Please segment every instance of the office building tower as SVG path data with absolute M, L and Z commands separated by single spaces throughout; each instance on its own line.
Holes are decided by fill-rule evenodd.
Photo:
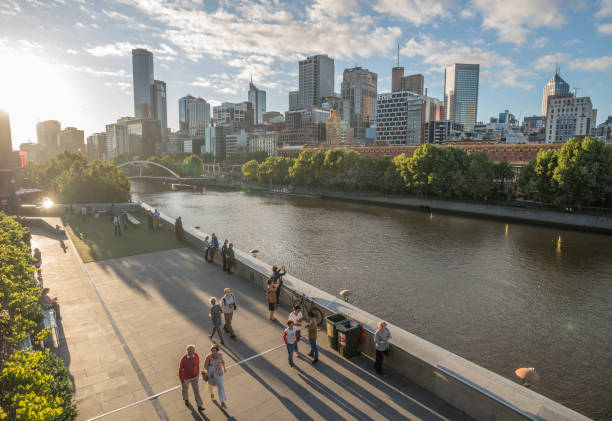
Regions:
M 0 110 L 0 170 L 8 167 L 9 158 L 12 154 L 12 141 L 10 123 L 10 118 L 8 113 L 4 111 Z
M 263 122 L 264 124 L 268 124 L 276 122 L 284 121 L 284 117 L 280 112 L 276 111 L 268 111 L 270 112 L 266 112 L 263 116 Z
M 343 145 L 352 143 L 353 137 L 353 131 L 348 126 L 347 122 L 342 120 L 337 110 L 331 108 L 330 114 L 326 121 L 326 138 L 325 140 L 327 144 L 336 145 Z
M 245 129 L 247 122 L 248 102 L 238 103 L 233 103 L 225 102 L 220 105 L 213 107 L 213 118 L 216 124 L 231 124 L 237 128 Z
M 85 148 L 84 139 L 84 130 L 79 130 L 74 127 L 68 127 L 58 133 L 58 151 L 61 152 L 65 151 L 74 152 L 78 152 L 82 153 L 86 155 L 87 153 Z
M 129 150 L 128 143 L 128 134 L 126 125 L 116 123 L 112 124 L 105 125 L 106 131 L 106 146 L 105 161 L 112 161 L 117 155 L 124 154 L 128 154 Z
M 343 73 L 343 79 L 341 85 L 341 116 L 343 120 L 347 122 L 350 128 L 353 132 L 353 137 L 360 140 L 365 138 L 365 131 L 376 118 L 377 86 L 377 74 L 369 71 L 360 67 L 355 67 L 350 69 L 345 69 Z
M 397 66 L 392 68 L 392 92 L 401 91 L 402 89 L 402 80 L 404 76 L 404 67 Z
M 188 118 L 188 122 L 187 125 L 189 129 L 189 134 L 192 136 L 203 136 L 206 128 L 210 125 L 211 115 L 210 104 L 205 100 L 201 98 L 196 98 L 187 103 L 186 113 Z
M 407 105 L 409 99 L 420 98 L 415 94 L 408 91 L 395 91 L 397 92 L 386 93 L 378 95 L 376 112 L 376 122 L 377 126 L 376 143 L 386 143 L 390 145 L 407 145 L 407 113 L 408 109 Z
M 326 55 L 315 55 L 299 62 L 299 107 L 321 107 L 322 98 L 334 95 L 334 60 Z
M 555 73 L 551 79 L 547 82 L 543 89 L 542 103 L 541 110 L 541 115 L 546 116 L 548 108 L 548 97 L 555 95 L 564 95 L 570 93 L 570 87 L 568 83 L 561 78 L 560 74 L 560 70 L 559 66 L 555 66 Z
M 106 135 L 105 131 L 100 133 L 94 133 L 87 137 L 87 152 L 88 160 L 92 161 L 96 160 L 100 160 L 104 161 L 106 152 Z
M 153 55 L 150 51 L 143 49 L 134 49 L 132 52 L 133 76 L 134 108 L 134 115 L 138 118 L 142 118 L 151 119 L 155 118 L 154 113 L 153 98 L 152 91 L 154 83 Z
M 188 105 L 196 99 L 196 98 L 188 94 L 187 96 L 180 98 L 178 102 L 179 106 L 179 131 L 184 132 L 189 132 L 189 122 Z
M 248 144 L 249 152 L 265 152 L 269 156 L 276 156 L 276 150 L 280 142 L 280 131 L 264 131 L 262 132 L 256 132 L 249 134 L 248 139 Z
M 57 137 L 61 129 L 61 125 L 58 121 L 52 120 L 46 120 L 48 121 L 43 121 L 36 124 L 37 138 L 37 142 L 42 145 L 46 146 L 50 146 L 56 148 L 58 145 L 57 141 Z
M 160 133 L 162 139 L 167 139 L 168 134 L 167 117 L 167 102 L 166 83 L 163 81 L 155 80 L 152 88 L 153 104 L 154 107 L 153 112 L 154 118 L 160 122 Z
M 593 115 L 593 109 L 590 97 L 576 97 L 572 94 L 566 94 L 562 95 L 548 96 L 548 108 L 546 116 L 546 134 L 545 139 L 546 143 L 555 143 L 564 142 L 576 136 L 583 136 L 591 134 Z
M 297 145 L 324 143 L 326 134 L 326 121 L 331 112 L 318 108 L 310 107 L 297 110 L 291 110 L 286 112 L 284 126 L 281 132 L 280 140 L 282 144 Z
M 433 121 L 438 121 L 443 119 L 444 109 L 442 101 L 437 99 L 424 96 L 420 96 L 412 98 L 408 98 L 406 106 L 406 145 L 419 145 L 425 143 L 425 127 L 428 122 Z
M 263 124 L 263 116 L 266 111 L 266 92 L 262 90 L 256 88 L 251 79 L 249 86 L 248 97 L 248 101 L 252 104 L 254 111 L 254 124 Z
M 292 91 L 290 92 L 289 93 L 289 110 L 294 110 L 300 108 L 299 93 L 299 91 Z
M 459 64 L 457 63 L 445 68 L 444 102 L 444 107 L 446 115 L 446 120 L 462 124 L 467 131 L 476 123 L 477 118 L 479 80 L 479 64 Z
M 424 91 L 424 76 L 421 74 L 413 74 L 402 78 L 402 90 L 407 90 L 411 92 L 415 93 L 419 95 L 423 95 Z

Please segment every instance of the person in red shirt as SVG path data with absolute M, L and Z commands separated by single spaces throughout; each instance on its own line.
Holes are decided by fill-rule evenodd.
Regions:
M 199 392 L 199 357 L 197 353 L 195 353 L 195 345 L 188 345 L 186 354 L 184 354 L 180 360 L 179 367 L 179 376 L 182 386 L 182 396 L 187 407 L 190 407 L 190 403 L 188 399 L 188 385 L 191 384 L 199 412 L 204 410 L 202 399 Z

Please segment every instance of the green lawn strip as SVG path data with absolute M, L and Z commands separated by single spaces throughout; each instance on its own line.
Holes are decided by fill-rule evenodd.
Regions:
M 77 251 L 85 263 L 110 259 L 183 247 L 188 244 L 178 241 L 173 233 L 166 228 L 148 229 L 146 215 L 131 213 L 142 223 L 137 227 L 129 223 L 129 230 L 124 230 L 122 225 L 121 236 L 114 237 L 114 227 L 108 216 L 101 215 L 99 219 L 89 216 L 85 219 L 78 215 L 73 215 L 67 222 L 64 218 L 64 223 Z

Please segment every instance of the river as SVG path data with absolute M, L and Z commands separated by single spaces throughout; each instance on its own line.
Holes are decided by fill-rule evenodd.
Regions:
M 227 237 L 240 250 L 259 249 L 258 257 L 271 264 L 285 264 L 291 274 L 334 295 L 344 288 L 353 291 L 351 303 L 503 376 L 514 380 L 514 369 L 521 367 L 536 367 L 542 378 L 531 389 L 597 420 L 612 420 L 612 347 L 612 236 L 490 220 L 320 199 L 282 197 L 210 190 L 203 193 L 161 190 L 159 185 L 132 182 L 133 200 L 142 200 L 172 217 L 181 216 L 186 224 L 200 226 L 203 232 L 216 232 L 221 241 Z

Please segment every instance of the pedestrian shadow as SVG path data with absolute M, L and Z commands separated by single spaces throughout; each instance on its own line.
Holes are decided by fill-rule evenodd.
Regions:
M 210 421 L 208 417 L 201 412 L 194 408 L 193 405 L 189 404 L 189 408 L 191 412 L 191 414 L 194 420 L 200 421 L 204 420 L 205 421 Z M 157 400 L 157 398 L 154 399 Z
M 214 403 L 217 407 L 226 417 L 228 421 L 236 421 L 236 418 L 228 414 L 227 410 L 224 408 L 215 400 Z

